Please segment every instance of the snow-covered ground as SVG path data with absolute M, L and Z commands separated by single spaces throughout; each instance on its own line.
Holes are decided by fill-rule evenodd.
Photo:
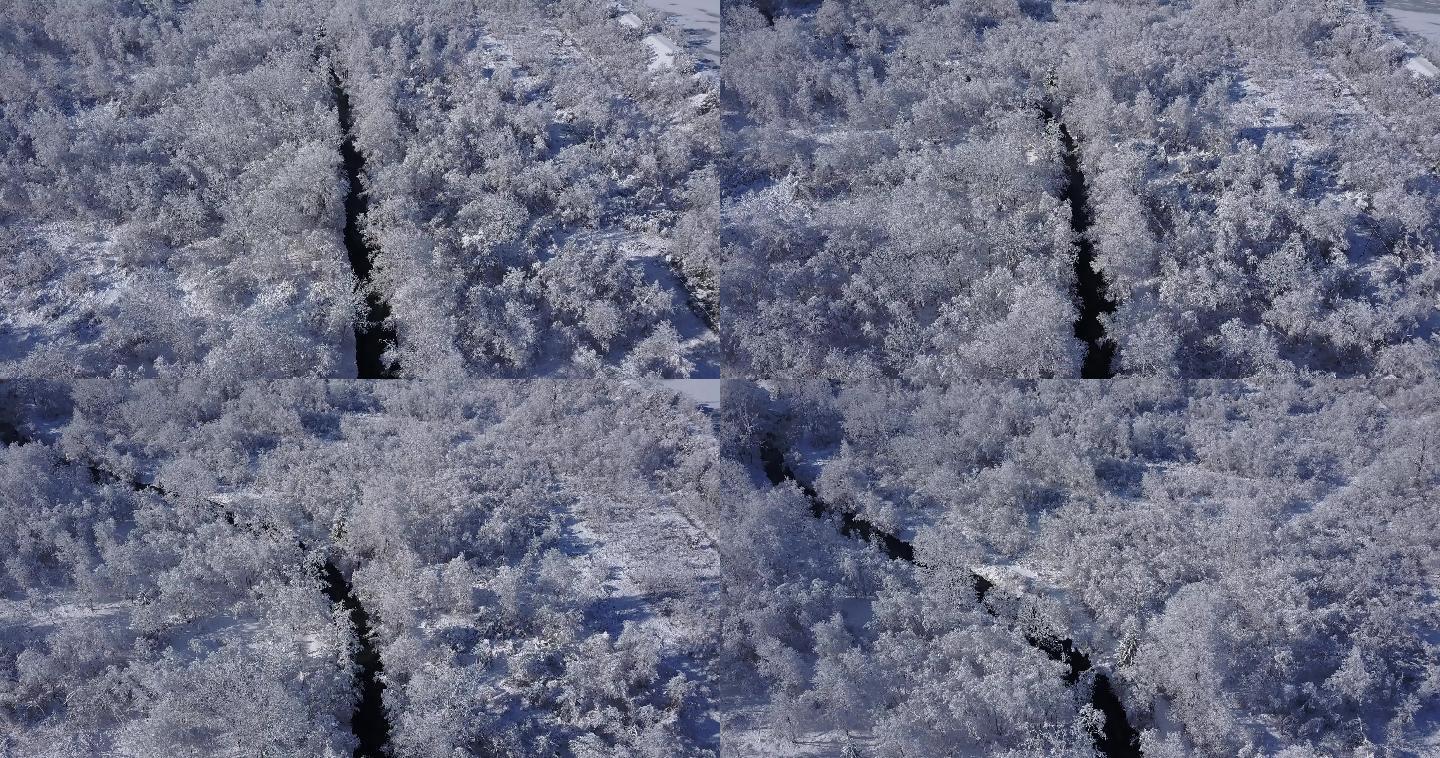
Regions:
M 627 627 L 653 640 L 662 659 L 666 679 L 681 670 L 701 680 L 696 721 L 690 727 L 700 734 L 719 735 L 714 704 L 714 674 L 705 662 L 711 632 L 717 627 L 721 580 L 719 557 L 714 544 L 701 528 L 677 508 L 657 507 L 657 502 L 625 503 L 586 497 L 577 505 L 576 520 L 569 523 L 580 563 L 588 565 L 581 573 L 600 577 L 600 599 L 591 609 L 592 622 L 617 639 Z
M 128 289 L 123 267 L 114 259 L 106 231 L 75 223 L 58 222 L 27 227 L 20 225 L 12 227 L 12 245 L 8 251 L 10 258 L 5 268 L 20 272 L 31 286 L 27 290 L 17 287 L 8 293 L 6 307 L 0 310 L 0 362 L 19 361 L 48 345 L 53 350 L 65 349 L 77 355 L 88 356 L 104 336 L 96 326 Z
M 671 68 L 675 65 L 675 59 L 680 50 L 676 43 L 664 35 L 656 34 L 648 34 L 643 39 L 644 44 L 650 49 L 652 57 L 649 66 L 649 70 L 654 71 L 662 69 Z M 619 23 L 629 28 L 640 30 L 645 27 L 644 21 L 638 16 L 633 13 L 626 13 L 618 18 Z
M 1411 54 L 1405 65 L 1414 74 L 1428 78 L 1440 77 L 1440 67 L 1435 62 L 1440 59 L 1440 0 L 1378 0 L 1372 4 L 1382 11 L 1398 34 L 1405 42 Z
M 657 11 L 674 16 L 676 20 L 690 34 L 686 43 L 696 56 L 708 65 L 714 66 L 719 64 L 720 9 L 718 0 L 643 0 L 644 4 Z
M 317 373 L 343 376 L 353 369 L 353 331 L 340 321 L 316 322 L 321 305 L 352 286 L 336 250 L 316 251 L 316 260 L 304 266 L 311 279 L 278 280 L 250 303 L 240 304 L 228 299 L 231 270 L 152 264 L 137 256 L 124 231 L 81 220 L 63 218 L 35 223 L 14 223 L 9 229 L 8 259 L 0 260 L 0 282 L 8 291 L 5 305 L 0 308 L 0 376 L 106 375 L 119 364 L 144 370 L 156 361 L 220 366 L 242 362 L 251 376 Z
M 694 365 L 693 377 L 715 377 L 719 375 L 718 353 L 719 335 L 707 325 L 691 303 L 684 284 L 667 261 L 670 244 L 658 234 L 612 229 L 600 231 L 587 231 L 574 235 L 574 239 L 589 244 L 612 244 L 617 246 L 625 260 L 636 269 L 645 283 L 653 286 L 670 298 L 671 315 L 669 321 L 675 330 L 687 360 Z
M 1328 114 L 1340 115 L 1349 122 L 1375 118 L 1342 80 L 1325 68 L 1315 67 L 1283 71 L 1249 72 L 1242 78 L 1230 112 L 1231 123 L 1238 129 L 1241 137 L 1260 145 L 1275 139 L 1283 141 L 1290 153 L 1300 160 L 1307 160 L 1323 154 L 1323 146 L 1302 137 L 1299 121 L 1307 111 L 1314 112 L 1318 107 Z
M 721 401 L 722 380 L 716 379 L 681 379 L 679 380 L 658 380 L 659 384 L 685 394 L 695 400 L 698 405 L 709 407 L 718 407 Z
M 1440 0 L 1385 0 L 1383 7 L 1384 13 L 1390 17 L 1398 28 L 1404 32 L 1423 39 L 1430 45 L 1430 54 L 1440 50 Z

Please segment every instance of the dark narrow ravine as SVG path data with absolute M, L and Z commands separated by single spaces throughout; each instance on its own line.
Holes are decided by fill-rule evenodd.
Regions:
M 370 635 L 369 615 L 353 592 L 353 588 L 331 560 L 317 565 L 324 592 L 330 600 L 348 613 L 358 645 L 352 657 L 356 669 L 355 680 L 360 695 L 351 720 L 351 730 L 359 742 L 352 755 L 356 758 L 385 758 L 384 747 L 389 738 L 390 726 L 383 704 L 383 663 Z M 85 466 L 94 482 L 109 482 L 124 485 L 135 491 L 150 491 L 167 498 L 171 494 L 157 485 L 119 476 L 99 466 L 63 458 L 65 464 Z M 233 511 L 216 502 L 227 525 L 234 527 L 242 527 Z M 275 532 L 267 525 L 245 527 L 258 532 Z M 306 550 L 305 542 L 296 540 L 296 544 L 302 555 Z M 28 442 L 28 438 L 21 437 L 19 441 Z
M 824 502 L 814 488 L 798 479 L 785 461 L 783 452 L 773 438 L 767 437 L 761 443 L 760 456 L 766 477 L 775 486 L 789 480 L 801 489 L 811 503 L 810 512 L 816 517 L 838 516 L 841 531 L 845 536 L 866 541 L 878 547 L 889 558 L 924 565 L 915 560 L 913 545 L 861 518 Z M 1091 702 L 1105 717 L 1104 727 L 1094 735 L 1096 751 L 1113 758 L 1137 758 L 1141 756 L 1138 733 L 1129 722 L 1128 715 L 1105 673 L 1096 671 L 1092 676 Z M 1073 640 L 1027 632 L 1025 638 L 1028 644 L 1044 652 L 1052 659 L 1066 664 L 1070 668 L 1065 677 L 1067 684 L 1076 685 L 1084 673 L 1093 669 L 1088 655 L 1074 647 Z M 983 601 L 994 584 L 977 573 L 971 571 L 971 582 L 979 603 L 990 615 L 996 615 L 994 609 Z
M 373 252 L 361 229 L 361 219 L 368 210 L 368 199 L 361 179 L 365 169 L 364 160 L 356 147 L 353 134 L 353 115 L 349 97 L 333 67 L 330 73 L 333 96 L 336 104 L 342 137 L 341 150 L 343 168 L 348 181 L 348 191 L 345 202 L 344 240 L 349 260 L 360 287 L 365 294 L 366 308 L 365 318 L 355 323 L 355 346 L 358 377 L 362 379 L 396 378 L 397 370 L 382 359 L 387 346 L 396 344 L 396 334 L 390 323 L 390 306 L 372 284 Z
M 1046 119 L 1057 124 L 1062 144 L 1066 185 L 1063 193 L 1071 208 L 1071 224 L 1078 250 L 1074 266 L 1076 285 L 1076 304 L 1080 312 L 1074 324 L 1074 335 L 1086 343 L 1087 349 L 1082 368 L 1082 378 L 1105 379 L 1114 377 L 1113 363 L 1116 345 L 1106 334 L 1100 316 L 1114 312 L 1117 303 L 1110 299 L 1104 274 L 1096 268 L 1094 245 L 1088 233 L 1093 220 L 1085 177 L 1082 170 L 1078 145 L 1065 123 L 1056 119 L 1052 110 L 1044 109 L 1043 113 Z
M 803 492 L 811 504 L 810 510 L 813 517 L 822 518 L 831 515 L 838 517 L 841 531 L 845 536 L 861 540 L 876 545 L 888 558 L 915 562 L 913 546 L 909 543 L 850 512 L 835 508 L 824 502 L 813 487 L 800 481 L 785 461 L 783 453 L 773 440 L 767 438 L 761 445 L 761 460 L 766 476 L 772 484 L 778 485 L 787 480 L 793 481 Z
M 333 562 L 327 561 L 321 568 L 326 593 L 332 601 L 348 612 L 358 643 L 353 659 L 357 670 L 356 678 L 360 694 L 351 722 L 352 731 L 359 743 L 353 754 L 357 758 L 384 758 L 384 747 L 389 738 L 390 726 L 383 707 L 383 695 L 384 689 L 382 660 L 371 639 L 368 614 L 353 592 L 353 588 Z

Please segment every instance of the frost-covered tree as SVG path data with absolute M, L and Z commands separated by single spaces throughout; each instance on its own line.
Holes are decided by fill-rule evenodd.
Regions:
M 896 739 L 1012 739 L 997 723 L 1045 723 L 1048 734 L 1093 732 L 1085 713 L 1050 705 L 1058 695 L 1033 691 L 1024 711 L 987 687 L 1006 693 L 1050 662 L 1025 658 L 1052 640 L 1070 640 L 1119 697 L 1147 755 L 1236 753 L 1280 749 L 1326 755 L 1369 749 L 1419 753 L 1436 724 L 1422 715 L 1436 704 L 1436 606 L 1426 589 L 1435 571 L 1436 416 L 1440 393 L 1434 381 L 1305 380 L 1268 385 L 1123 379 L 1106 382 L 973 383 L 952 385 L 776 383 L 735 389 L 727 454 L 746 465 L 729 521 L 737 528 L 732 582 L 763 595 L 766 584 L 798 594 L 784 603 L 769 594 L 763 609 L 737 599 L 746 652 L 736 660 L 763 673 L 776 730 L 792 722 L 810 735 L 892 729 Z M 856 540 L 860 521 L 910 546 L 914 560 L 883 560 L 885 583 L 855 571 L 885 554 Z M 988 647 L 1007 662 L 973 669 L 1000 679 L 927 689 L 955 661 Z M 754 574 L 771 566 L 808 567 L 808 583 Z M 824 506 L 817 519 L 814 501 L 777 476 L 796 476 Z M 831 704 L 825 719 L 800 717 L 822 698 Z M 1073 674 L 1079 693 L 1100 681 Z M 923 719 L 905 715 L 912 692 Z M 750 536 L 774 532 L 775 546 Z M 933 750 L 906 743 L 906 755 Z
M 731 377 L 934 380 L 1077 377 L 1088 346 L 1076 337 L 1094 325 L 1116 352 L 1107 369 L 1120 373 L 1193 378 L 1434 373 L 1440 351 L 1435 333 L 1437 206 L 1434 82 L 1405 69 L 1380 21 L 1360 2 L 1132 2 L 1102 0 L 1082 3 L 737 3 L 727 6 L 722 118 L 728 155 L 721 172 L 725 363 Z
M 386 383 L 229 382 L 199 377 L 7 387 L 4 420 L 11 432 L 0 452 L 0 595 L 0 710 L 13 751 L 38 756 L 53 745 L 98 755 L 243 753 L 336 756 L 382 744 L 391 755 L 533 755 L 537 743 L 564 754 L 714 755 L 718 562 L 704 525 L 715 511 L 716 445 L 709 420 L 670 390 L 617 382 Z

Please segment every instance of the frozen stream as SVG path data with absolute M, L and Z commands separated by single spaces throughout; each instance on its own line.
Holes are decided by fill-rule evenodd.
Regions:
M 361 219 L 369 207 L 361 179 L 364 169 L 364 161 L 355 145 L 353 135 L 353 118 L 349 96 L 333 68 L 330 75 L 342 138 L 341 150 L 343 167 L 349 187 L 345 202 L 344 240 L 351 266 L 365 296 L 366 307 L 365 318 L 355 324 L 355 345 L 358 378 L 365 379 L 395 378 L 395 370 L 383 362 L 382 357 L 387 345 L 396 343 L 395 331 L 387 325 L 390 312 L 389 305 L 371 284 L 373 253 L 360 228 Z
M 1113 312 L 1117 304 L 1107 294 L 1105 276 L 1096 268 L 1094 246 L 1088 235 L 1093 217 L 1077 144 L 1066 125 L 1058 120 L 1050 110 L 1044 110 L 1046 119 L 1057 124 L 1062 146 L 1066 185 L 1063 193 L 1071 208 L 1071 224 L 1078 250 L 1074 266 L 1076 303 L 1080 314 L 1074 325 L 1075 336 L 1088 344 L 1082 368 L 1082 377 L 1088 379 L 1105 379 L 1114 377 L 1113 363 L 1116 346 L 1105 334 L 1102 316 Z
M 370 616 L 354 593 L 353 587 L 331 560 L 317 566 L 324 591 L 331 602 L 347 612 L 357 644 L 352 655 L 355 682 L 359 695 L 351 721 L 351 729 L 358 742 L 353 754 L 354 758 L 385 758 L 390 726 L 383 704 L 384 681 L 382 660 L 370 636 Z M 85 465 L 94 481 L 107 481 L 125 485 L 136 491 L 147 490 L 163 496 L 169 496 L 166 490 L 158 486 L 119 476 L 101 467 L 66 459 L 71 465 Z M 211 501 L 220 508 L 227 525 L 240 526 L 235 513 L 221 502 Z M 258 531 L 273 531 L 273 527 L 263 525 L 247 527 Z M 306 549 L 305 542 L 296 542 L 302 554 Z M 29 441 L 23 435 L 19 441 Z
M 360 694 L 351 722 L 352 731 L 359 743 L 354 752 L 355 758 L 383 758 L 386 754 L 383 748 L 388 740 L 390 728 L 383 706 L 383 666 L 379 653 L 375 648 L 369 632 L 369 615 L 353 592 L 353 588 L 333 562 L 326 562 L 321 569 L 326 593 L 330 600 L 348 613 L 358 644 L 352 656 L 356 669 L 356 681 Z
M 776 486 L 787 480 L 794 481 L 811 502 L 811 514 L 818 519 L 832 514 L 839 518 L 841 531 L 845 536 L 857 539 L 876 545 L 890 558 L 914 562 L 913 545 L 850 512 L 837 509 L 824 502 L 813 488 L 799 481 L 784 460 L 784 454 L 773 441 L 767 439 L 761 446 L 761 460 L 768 480 Z

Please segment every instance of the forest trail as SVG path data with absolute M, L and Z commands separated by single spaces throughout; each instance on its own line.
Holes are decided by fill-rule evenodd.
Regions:
M 1095 267 L 1095 251 L 1087 232 L 1093 220 L 1085 177 L 1081 168 L 1078 144 L 1063 121 L 1058 120 L 1049 108 L 1042 110 L 1047 121 L 1057 124 L 1062 146 L 1066 183 L 1063 194 L 1070 204 L 1072 230 L 1075 234 L 1078 251 L 1074 266 L 1079 315 L 1074 325 L 1075 336 L 1088 344 L 1081 376 L 1088 379 L 1108 379 L 1114 376 L 1113 362 L 1116 346 L 1106 335 L 1099 316 L 1115 312 L 1116 303 L 1107 296 L 1105 275 Z
M 348 181 L 348 191 L 345 202 L 344 240 L 350 263 L 360 287 L 365 292 L 366 306 L 365 319 L 355 324 L 355 345 L 358 379 L 396 378 L 396 368 L 386 364 L 381 360 L 387 344 L 396 344 L 396 332 L 388 323 L 390 312 L 389 304 L 373 286 L 371 280 L 373 253 L 360 228 L 361 218 L 368 210 L 368 201 L 361 178 L 365 168 L 364 160 L 355 145 L 353 133 L 353 116 L 349 97 L 333 67 L 330 71 L 331 84 L 342 136 L 341 149 L 343 168 Z
M 370 637 L 369 615 L 354 593 L 353 588 L 332 561 L 326 561 L 322 568 L 322 578 L 325 584 L 325 592 L 332 602 L 348 611 L 358 645 L 353 654 L 352 659 L 357 669 L 356 680 L 361 693 L 351 720 L 351 730 L 359 742 L 353 754 L 357 758 L 384 758 L 390 727 L 383 705 L 384 681 L 382 660 Z
M 913 545 L 861 518 L 824 502 L 813 487 L 800 481 L 784 460 L 784 453 L 771 437 L 761 442 L 760 455 L 766 478 L 777 487 L 788 479 L 801 489 L 811 504 L 811 514 L 819 519 L 829 514 L 839 514 L 842 535 L 875 544 L 887 557 L 923 566 L 914 556 Z M 1094 735 L 1096 751 L 1111 758 L 1140 758 L 1139 734 L 1129 722 L 1128 715 L 1104 672 L 1095 671 L 1091 679 L 1090 703 L 1105 716 L 1104 726 Z M 1074 647 L 1073 640 L 1027 631 L 1025 638 L 1028 644 L 1044 652 L 1052 659 L 1066 664 L 1070 669 L 1064 678 L 1068 684 L 1075 685 L 1092 666 L 1089 656 Z M 992 616 L 998 615 L 993 606 L 984 602 L 992 581 L 972 571 L 971 576 L 978 603 Z

